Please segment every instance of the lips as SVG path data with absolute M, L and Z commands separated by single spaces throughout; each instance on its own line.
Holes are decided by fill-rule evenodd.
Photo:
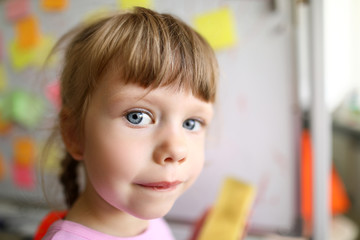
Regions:
M 157 191 L 170 191 L 176 189 L 177 186 L 182 183 L 181 181 L 177 181 L 171 182 L 164 181 L 160 182 L 156 182 L 146 183 L 136 184 L 144 188 Z

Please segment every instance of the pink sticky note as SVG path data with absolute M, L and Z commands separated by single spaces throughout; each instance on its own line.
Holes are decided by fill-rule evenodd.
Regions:
M 60 85 L 58 81 L 51 83 L 46 87 L 45 92 L 46 97 L 48 98 L 57 109 L 60 109 L 61 105 L 60 89 Z
M 11 0 L 6 2 L 5 9 L 6 18 L 10 21 L 14 21 L 19 19 L 20 18 L 24 17 L 29 14 L 30 10 L 30 1 L 28 0 Z
M 23 189 L 31 190 L 35 188 L 35 177 L 34 170 L 32 167 L 19 165 L 20 164 L 14 164 L 13 167 L 13 180 L 15 185 L 20 188 Z

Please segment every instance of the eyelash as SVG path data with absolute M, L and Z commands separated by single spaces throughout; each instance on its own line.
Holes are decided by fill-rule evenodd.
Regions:
M 135 127 L 140 127 L 143 125 L 139 124 L 138 124 L 130 122 L 129 118 L 128 118 L 130 114 L 135 113 L 140 113 L 148 115 L 152 122 L 154 122 L 154 118 L 150 111 L 149 111 L 142 109 L 132 109 L 124 113 L 123 117 L 124 117 L 129 124 Z M 140 119 L 143 120 L 143 119 L 144 118 Z
M 153 114 L 149 111 L 144 109 L 132 109 L 124 113 L 124 117 L 129 124 L 135 127 L 140 127 L 143 125 L 139 124 L 131 123 L 129 119 L 128 118 L 129 114 L 134 113 L 142 113 L 148 115 L 152 121 L 153 123 L 154 121 L 155 123 Z M 206 123 L 204 120 L 197 118 L 189 118 L 183 121 L 183 127 L 185 123 L 185 122 L 190 120 L 194 121 L 199 124 L 200 124 L 201 129 L 205 128 L 207 124 Z M 187 129 L 191 131 L 193 130 L 191 129 Z M 186 129 L 185 126 L 184 128 Z

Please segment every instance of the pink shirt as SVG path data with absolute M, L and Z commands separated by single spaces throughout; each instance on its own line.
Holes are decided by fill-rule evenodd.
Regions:
M 133 237 L 117 237 L 105 234 L 89 228 L 77 223 L 71 221 L 63 220 L 59 220 L 52 224 L 49 229 L 43 240 L 175 240 L 167 223 L 161 218 L 158 219 L 150 220 L 148 229 L 141 234 Z

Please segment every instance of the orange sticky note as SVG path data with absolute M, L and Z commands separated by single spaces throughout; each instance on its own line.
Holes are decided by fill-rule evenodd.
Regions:
M 30 10 L 30 1 L 28 0 L 10 0 L 12 1 L 7 1 L 5 5 L 5 12 L 6 18 L 10 21 L 14 21 L 19 19 L 29 14 Z
M 194 22 L 195 28 L 209 43 L 215 50 L 230 47 L 236 43 L 237 39 L 236 40 L 235 23 L 235 18 L 230 8 L 225 7 L 217 10 L 205 13 L 200 15 L 196 17 Z
M 0 113 L 0 135 L 4 135 L 10 132 L 13 126 L 13 124 L 8 120 L 3 118 L 1 112 Z
M 21 137 L 14 139 L 13 147 L 14 153 L 14 160 L 16 164 L 27 167 L 32 166 L 34 162 L 35 152 L 35 148 L 34 143 L 32 139 L 28 137 Z
M 20 188 L 25 189 L 31 190 L 34 189 L 35 185 L 35 177 L 34 170 L 32 167 L 24 166 L 18 164 L 14 164 L 13 167 L 13 180 L 16 186 Z
M 41 0 L 41 6 L 43 10 L 48 11 L 60 11 L 65 9 L 68 5 L 68 0 Z
M 34 16 L 29 16 L 20 20 L 16 23 L 16 28 L 17 42 L 19 47 L 25 49 L 27 49 L 32 48 L 37 46 L 40 40 L 40 33 L 37 18 Z
M 0 180 L 3 180 L 5 177 L 6 173 L 5 162 L 3 157 L 0 152 Z

